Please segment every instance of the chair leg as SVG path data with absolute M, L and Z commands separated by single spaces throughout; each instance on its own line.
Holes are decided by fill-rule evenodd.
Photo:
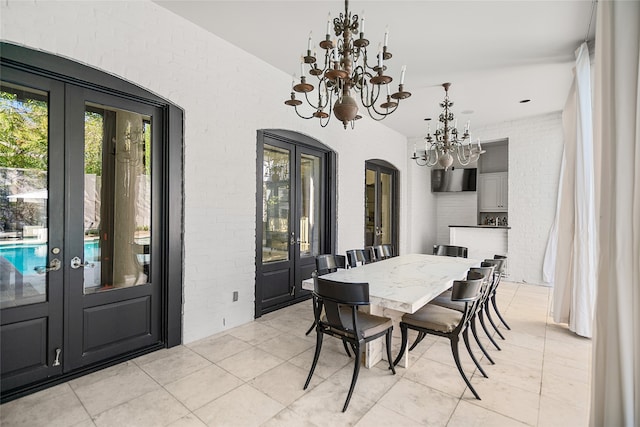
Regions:
M 400 324 L 401 330 L 402 341 L 401 342 L 401 347 L 398 355 L 394 361 L 392 365 L 396 366 L 402 358 L 406 349 L 407 345 L 408 333 L 407 329 L 407 325 L 401 322 Z
M 505 327 L 509 330 L 511 330 L 510 326 L 507 324 L 500 312 L 498 308 L 496 300 L 495 293 L 491 296 L 491 301 L 495 311 L 500 320 Z
M 497 350 L 501 350 L 501 349 L 493 338 L 492 336 L 485 325 L 483 313 L 484 313 L 484 309 L 480 311 L 479 311 L 478 315 L 482 327 L 492 344 L 496 347 Z
M 452 351 L 454 360 L 459 371 L 465 382 L 477 400 L 481 400 L 478 394 L 475 390 L 466 376 L 464 372 L 459 359 L 458 346 L 458 338 L 457 337 L 450 339 Z
M 471 330 L 476 342 L 483 353 L 487 359 L 491 364 L 495 364 L 494 360 L 492 359 L 482 344 L 478 337 L 477 332 L 476 326 L 475 317 L 474 317 L 471 322 Z
M 392 328 L 387 331 L 386 338 L 386 343 L 387 357 L 389 364 L 390 369 L 391 369 L 393 374 L 395 375 L 396 374 L 394 365 L 392 361 L 391 349 L 392 341 Z
M 468 330 L 469 329 L 465 328 L 462 334 L 463 334 L 463 339 L 468 352 L 471 358 L 476 366 L 485 378 L 488 378 L 488 376 L 473 353 L 470 346 L 468 336 Z
M 309 384 L 317 364 L 319 357 L 322 345 L 323 337 L 321 332 L 317 332 L 317 336 L 316 347 L 313 362 L 307 379 L 303 388 L 305 390 L 306 390 Z
M 346 353 L 349 358 L 351 357 L 351 355 L 348 348 L 347 343 L 347 342 L 343 340 L 343 345 Z
M 355 364 L 351 384 L 342 412 L 345 412 L 348 406 L 353 393 L 358 376 L 360 367 L 361 358 L 361 354 L 359 346 L 357 346 L 357 351 L 355 357 Z
M 308 330 L 305 334 L 307 336 L 312 332 L 316 325 L 316 322 L 314 321 Z
M 425 337 L 426 335 L 427 334 L 421 331 L 420 331 L 417 338 L 416 339 L 409 349 L 409 351 L 412 351 Z
M 499 330 L 492 318 L 490 311 L 489 305 L 489 301 L 487 300 L 485 313 L 486 311 L 487 318 L 494 329 L 498 335 L 501 339 L 505 340 L 505 338 Z

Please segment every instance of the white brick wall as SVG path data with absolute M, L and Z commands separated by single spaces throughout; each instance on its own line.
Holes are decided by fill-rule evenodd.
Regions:
M 474 129 L 474 136 L 489 141 L 509 139 L 509 225 L 513 228 L 508 232 L 510 280 L 529 283 L 542 284 L 542 268 L 548 235 L 554 218 L 563 142 L 561 111 L 516 121 L 505 122 Z M 430 168 L 417 166 L 411 161 L 409 171 L 411 179 L 411 200 L 409 205 L 412 243 L 411 250 L 417 252 L 430 253 L 433 244 L 449 242 L 449 224 L 476 224 L 477 193 L 449 193 L 433 194 L 430 190 Z M 407 152 L 412 155 L 414 143 L 421 144 L 422 139 L 410 139 L 407 144 Z
M 510 280 L 542 284 L 542 267 L 548 236 L 555 214 L 563 141 L 561 111 L 516 121 L 500 123 L 482 128 L 474 129 L 474 135 L 484 140 L 509 139 L 509 225 L 513 228 L 508 232 Z
M 288 129 L 305 133 L 325 143 L 338 153 L 338 251 L 364 246 L 364 161 L 380 157 L 395 165 L 400 171 L 401 193 L 400 251 L 406 253 L 413 242 L 408 233 L 410 216 L 407 200 L 407 187 L 414 170 L 407 174 L 406 138 L 380 124 L 366 118 L 358 122 L 355 130 L 344 130 L 337 122 L 323 129 L 314 121 L 301 121 L 283 102 L 289 95 L 290 75 L 282 72 L 151 2 L 143 1 L 40 2 L 6 0 L 1 3 L 1 36 L 3 40 L 60 55 L 122 77 L 174 102 L 185 110 L 185 246 L 183 341 L 189 342 L 252 320 L 254 315 L 255 245 L 255 180 L 256 130 L 267 128 Z M 239 291 L 239 302 L 232 303 L 232 291 Z

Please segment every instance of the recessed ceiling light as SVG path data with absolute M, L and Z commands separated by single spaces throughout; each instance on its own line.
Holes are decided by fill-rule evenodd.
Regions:
M 428 121 L 432 120 L 432 118 L 428 117 L 423 120 Z
M 522 103 L 527 103 L 531 101 L 530 99 L 524 99 L 518 102 Z

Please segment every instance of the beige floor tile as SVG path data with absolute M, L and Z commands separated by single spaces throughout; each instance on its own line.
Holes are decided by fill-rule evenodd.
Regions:
M 423 425 L 397 412 L 380 405 L 374 405 L 369 412 L 368 412 L 354 425 L 357 427 L 388 427 L 392 426 L 413 427 L 418 427 Z
M 3 404 L 0 408 L 0 425 L 7 427 L 18 426 L 38 427 L 43 426 L 68 426 L 84 422 L 91 422 L 91 418 L 67 383 L 30 395 L 24 398 Z
M 285 362 L 251 380 L 249 384 L 285 406 L 289 405 L 305 393 L 303 389 L 309 371 L 301 368 L 290 363 Z
M 310 340 L 289 335 L 281 335 L 281 336 L 265 341 L 255 346 L 284 360 L 288 360 L 315 346 L 315 342 Z
M 133 363 L 125 363 L 89 375 L 71 382 L 76 394 L 88 412 L 93 416 L 155 390 L 160 390 L 160 385 L 146 374 L 143 370 Z
M 578 407 L 568 404 L 561 400 L 551 397 L 542 396 L 540 402 L 540 411 L 538 423 L 538 427 L 573 426 L 588 426 L 589 411 L 588 407 Z
M 314 378 L 317 377 L 325 379 L 344 367 L 345 365 L 353 363 L 353 359 L 348 357 L 343 350 L 339 352 L 330 349 L 323 345 L 314 374 Z M 311 368 L 315 351 L 315 346 L 308 350 L 289 360 L 289 362 L 307 371 Z
M 373 406 L 374 402 L 355 392 L 353 394 L 346 412 L 342 412 L 348 391 L 348 385 L 344 387 L 336 387 L 335 383 L 330 381 L 323 381 L 312 389 L 308 389 L 304 395 L 290 405 L 289 408 L 301 417 L 300 421 L 300 425 L 304 426 L 308 420 L 315 422 L 321 420 L 323 426 L 341 426 L 354 425 Z
M 580 367 L 574 366 L 569 366 L 563 363 L 558 363 L 557 358 L 547 357 L 544 362 L 543 368 L 543 372 L 562 378 L 584 384 L 584 385 L 589 386 L 591 379 L 591 368 L 582 366 Z
M 374 402 L 380 399 L 395 384 L 401 379 L 400 375 L 393 375 L 386 361 L 382 361 L 370 370 L 361 365 L 361 367 L 355 387 L 354 394 L 358 394 Z M 346 392 L 350 386 L 354 369 L 354 364 L 353 361 L 328 378 L 327 381 L 333 383 L 336 390 L 344 390 Z
M 238 353 L 251 347 L 251 345 L 231 335 L 227 334 L 226 335 L 203 339 L 190 344 L 187 347 L 212 362 L 218 362 L 226 358 Z
M 264 423 L 261 427 L 298 427 L 302 426 L 307 427 L 323 427 L 326 425 L 322 419 L 314 419 L 314 417 L 308 417 L 304 418 L 289 409 L 284 409 L 277 414 L 268 421 Z
M 453 396 L 459 398 L 461 397 L 466 387 L 466 385 L 458 370 L 454 365 L 441 363 L 431 359 L 424 357 L 416 361 L 405 374 L 404 378 L 411 380 Z M 468 378 L 471 378 L 472 372 L 466 372 Z
M 250 386 L 245 384 L 224 395 L 194 412 L 197 416 L 209 426 L 259 426 L 270 419 L 282 410 L 284 406 L 261 392 Z
M 465 391 L 464 398 L 467 402 L 493 411 L 527 424 L 533 425 L 537 422 L 540 393 L 532 393 L 504 383 L 496 381 L 486 381 L 478 379 L 474 377 L 471 381 L 474 387 L 482 400 L 476 400 L 469 390 Z
M 541 389 L 542 377 L 542 371 L 541 367 L 534 368 L 520 364 L 517 360 L 502 360 L 494 365 L 492 365 L 486 369 L 489 378 L 482 377 L 478 371 L 473 378 L 479 383 L 488 383 L 489 387 L 493 381 L 501 382 L 520 389 L 533 393 L 539 394 Z
M 577 407 L 589 407 L 590 389 L 588 385 L 582 382 L 572 380 L 554 375 L 543 370 L 542 385 L 542 395 L 548 397 L 558 400 Z
M 492 411 L 464 401 L 461 401 L 456 408 L 447 426 L 448 427 L 523 427 L 527 425 L 521 422 Z
M 386 408 L 400 413 L 416 422 L 430 426 L 442 426 L 446 425 L 459 400 L 449 395 L 415 382 L 403 378 L 386 394 L 380 399 L 378 403 Z
M 259 343 L 276 337 L 283 334 L 282 331 L 265 325 L 260 322 L 250 322 L 248 324 L 234 328 L 228 333 L 250 344 L 255 345 Z
M 206 424 L 193 414 L 191 413 L 167 425 L 167 427 L 206 427 Z
M 191 411 L 197 409 L 214 400 L 224 394 L 244 384 L 242 380 L 219 367 L 215 365 L 211 365 L 166 385 L 165 388 Z
M 237 354 L 227 358 L 217 363 L 217 365 L 245 381 L 249 381 L 263 373 L 283 363 L 285 361 L 256 347 L 252 347 Z
M 426 358 L 449 365 L 456 369 L 456 366 L 449 340 L 443 338 L 438 341 L 425 352 L 422 357 Z M 462 340 L 459 341 L 459 348 L 460 360 L 465 372 L 472 374 L 477 368 L 470 357 Z M 482 355 L 481 351 L 477 348 L 475 342 L 472 345 L 472 350 L 478 360 Z M 469 340 L 474 341 L 471 336 Z
M 211 365 L 211 362 L 185 346 L 178 346 L 174 352 L 160 359 L 139 365 L 145 372 L 162 385 L 168 384 L 206 367 Z
M 94 417 L 94 421 L 97 427 L 120 426 L 153 427 L 167 425 L 185 416 L 189 413 L 188 409 L 179 402 L 164 389 L 160 389 L 146 394 L 121 405 L 110 409 Z

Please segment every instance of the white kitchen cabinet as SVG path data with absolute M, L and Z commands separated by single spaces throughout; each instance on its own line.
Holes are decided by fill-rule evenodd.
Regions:
M 479 182 L 479 212 L 508 212 L 508 172 L 499 172 L 497 173 L 484 173 L 479 175 L 478 184 Z

